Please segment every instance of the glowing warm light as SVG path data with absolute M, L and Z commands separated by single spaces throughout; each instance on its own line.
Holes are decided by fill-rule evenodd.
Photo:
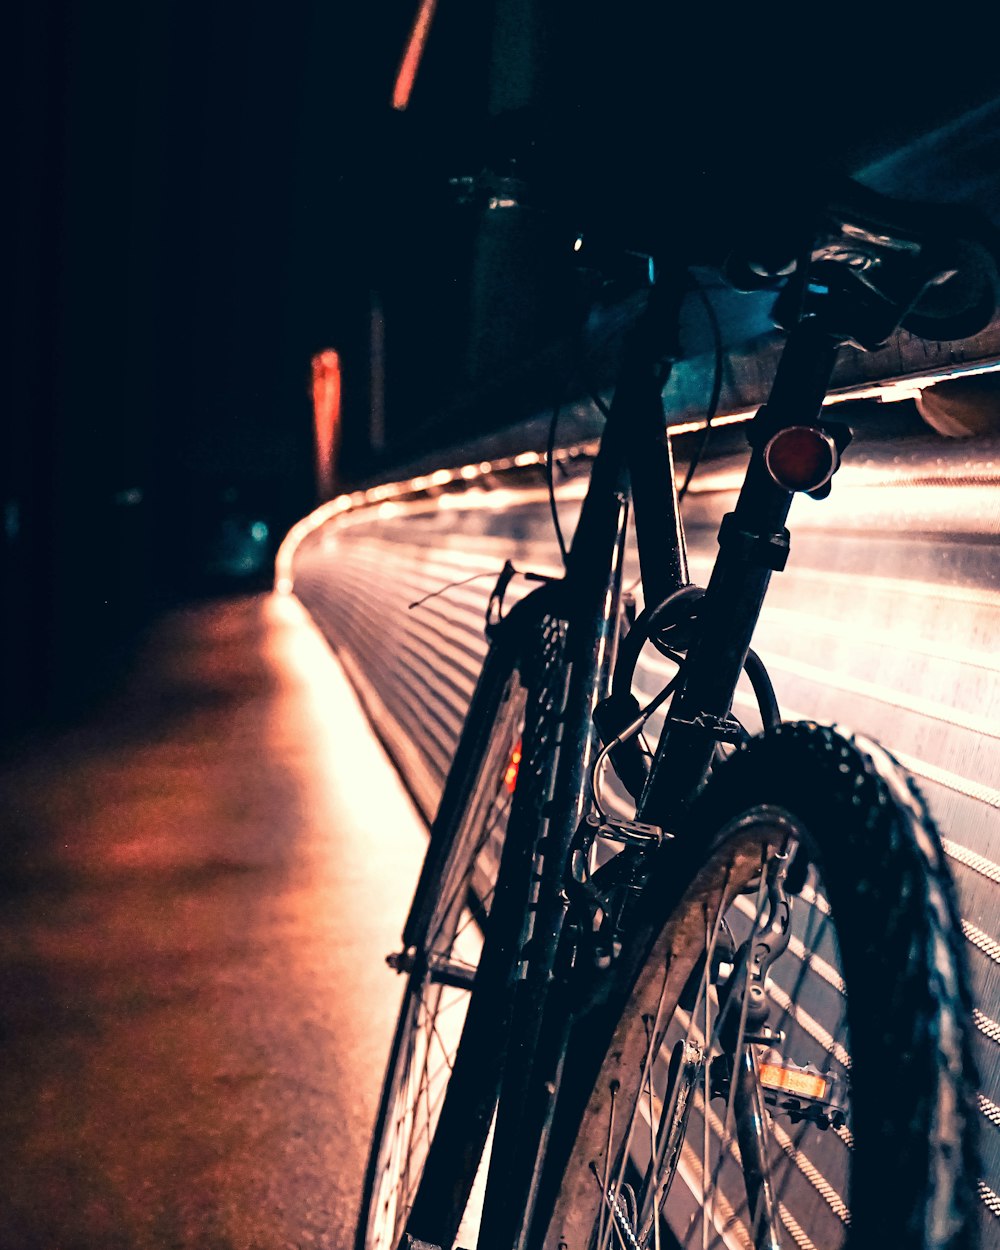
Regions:
M 295 552 L 306 537 L 336 516 L 351 509 L 353 496 L 339 496 L 316 509 L 292 527 L 281 544 L 276 555 L 275 566 L 275 589 L 280 594 L 290 593 L 293 585 L 292 565 Z
M 824 400 L 824 406 L 866 399 L 874 399 L 884 403 L 893 403 L 916 398 L 923 389 L 951 379 L 1000 372 L 1000 360 L 966 365 L 953 365 L 948 368 L 906 378 L 882 382 L 868 386 L 858 386 L 828 394 Z M 757 408 L 736 411 L 718 416 L 712 422 L 713 428 L 749 421 L 757 414 Z M 704 430 L 705 423 L 702 418 L 669 426 L 669 433 L 673 436 Z
M 482 501 L 488 493 L 479 486 L 474 486 L 460 493 L 443 495 L 436 502 L 439 509 L 451 511 L 469 508 L 473 509 L 483 506 Z
M 756 414 L 756 409 L 746 410 L 715 417 L 712 422 L 712 427 L 717 428 L 751 420 Z M 694 432 L 703 431 L 705 427 L 704 418 L 674 425 L 668 426 L 668 433 L 672 436 L 676 436 Z
M 457 470 L 442 469 L 404 481 L 382 485 L 333 499 L 294 525 L 277 551 L 274 588 L 281 594 L 291 593 L 293 584 L 292 564 L 295 552 L 306 537 L 333 518 L 385 501 L 426 491 L 430 487 L 462 481 L 472 483 L 501 471 L 541 464 L 544 458 L 539 452 L 525 451 L 511 458 L 465 465 Z M 840 392 L 826 397 L 827 405 L 862 398 L 875 398 L 887 403 L 909 398 L 922 388 L 955 377 L 1000 372 L 1000 360 L 967 365 L 959 365 L 918 376 Z M 428 507 L 455 510 L 495 509 L 547 499 L 545 491 L 525 490 L 502 490 L 473 486 L 457 493 L 445 493 L 431 501 L 413 501 L 422 511 Z M 693 494 L 738 488 L 744 476 L 740 469 L 726 469 L 715 472 L 703 471 L 691 488 Z M 559 459 L 566 462 L 596 456 L 600 440 L 595 439 L 559 449 Z M 559 485 L 556 494 L 560 500 L 582 499 L 587 487 L 585 476 Z M 720 427 L 752 420 L 757 410 L 741 410 L 716 417 L 712 425 Z M 669 426 L 669 434 L 676 436 L 704 430 L 704 421 L 700 419 Z M 854 469 L 854 473 L 871 473 L 885 477 L 888 471 L 883 466 L 876 470 Z M 908 500 L 912 500 L 912 487 L 908 487 Z M 844 485 L 849 484 L 845 468 Z
M 513 794 L 516 788 L 522 756 L 522 743 L 520 739 L 513 750 L 503 778 L 503 783 L 508 792 Z
M 314 416 L 317 495 L 324 499 L 333 494 L 334 480 L 336 445 L 339 432 L 341 408 L 341 379 L 340 358 L 336 351 L 328 348 L 312 358 L 312 389 Z
M 941 382 L 955 379 L 1000 372 L 1000 361 L 987 361 L 970 364 L 951 364 L 947 368 L 905 378 L 878 383 L 869 387 L 857 388 L 827 396 L 825 404 L 833 404 L 846 401 L 872 398 L 891 403 L 916 398 L 920 391 Z
M 501 510 L 514 505 L 518 502 L 520 492 L 507 489 L 497 489 L 482 492 L 476 506 L 496 510 Z
M 426 845 L 426 824 L 374 736 L 351 684 L 313 620 L 295 597 L 266 598 L 263 608 L 267 662 L 275 680 L 265 720 L 257 726 L 265 749 L 274 749 L 275 757 L 295 760 L 290 778 L 307 819 L 328 832 L 318 845 L 322 858 L 310 861 L 310 871 L 321 872 L 323 882 L 343 871 L 344 841 L 363 839 L 372 826 L 380 832 L 364 850 L 369 865 L 380 861 L 371 882 L 369 904 L 383 903 L 388 914 L 404 914 Z M 327 897 L 322 889 L 304 894 L 321 905 Z
M 379 505 L 379 517 L 395 517 L 441 510 L 467 511 L 496 510 L 542 503 L 549 499 L 547 487 L 509 489 L 472 486 L 458 492 L 391 503 L 383 514 L 381 510 L 391 498 L 414 493 L 414 481 L 421 481 L 427 487 L 429 479 L 423 478 L 341 496 L 320 507 L 292 527 L 279 548 L 275 566 L 275 590 L 280 594 L 292 593 L 294 580 L 293 564 L 296 551 L 306 538 L 336 517 L 339 526 L 365 520 L 369 509 Z M 560 484 L 555 491 L 557 500 L 568 502 L 583 500 L 587 487 L 587 479 L 582 476 Z
M 393 108 L 402 112 L 408 107 L 415 79 L 423 54 L 436 6 L 436 0 L 421 0 L 396 78 L 392 101 Z

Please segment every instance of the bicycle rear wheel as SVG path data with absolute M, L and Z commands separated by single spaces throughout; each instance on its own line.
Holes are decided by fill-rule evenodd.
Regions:
M 694 808 L 682 838 L 661 853 L 625 953 L 613 973 L 605 1004 L 576 1025 L 567 1058 L 529 1245 L 550 1250 L 632 1250 L 648 1247 L 902 1247 L 906 1250 L 968 1246 L 975 1226 L 975 1076 L 970 1047 L 971 1010 L 957 909 L 938 838 L 922 802 L 878 746 L 803 723 L 754 740 L 719 770 Z
M 542 677 L 557 670 L 562 628 L 554 618 L 524 611 L 504 625 L 484 667 L 433 829 L 430 849 L 404 935 L 405 949 L 395 962 L 409 977 L 391 1051 L 367 1168 L 356 1240 L 356 1250 L 396 1250 L 406 1229 L 433 1243 L 451 1245 L 464 1219 L 475 1224 L 473 1189 L 484 1168 L 500 1076 L 514 971 L 520 950 L 534 844 L 538 834 L 545 770 L 538 759 L 552 712 L 552 688 Z

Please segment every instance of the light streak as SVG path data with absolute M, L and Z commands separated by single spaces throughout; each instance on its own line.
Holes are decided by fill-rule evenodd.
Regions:
M 436 7 L 436 0 L 421 0 L 397 74 L 393 92 L 392 107 L 398 111 L 404 111 L 409 105 L 416 75 L 423 56 L 429 31 Z

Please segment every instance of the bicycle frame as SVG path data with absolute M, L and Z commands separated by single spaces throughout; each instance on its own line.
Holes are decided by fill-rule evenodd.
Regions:
M 622 562 L 630 496 L 632 500 L 645 603 L 653 607 L 689 583 L 685 538 L 662 399 L 665 347 L 673 341 L 684 287 L 679 281 L 653 286 L 646 309 L 626 344 L 623 366 L 567 560 L 566 593 L 568 682 L 555 784 L 545 836 L 545 863 L 558 869 L 539 873 L 539 895 L 532 931 L 531 954 L 519 992 L 517 1058 L 507 1066 L 501 1094 L 480 1250 L 514 1246 L 521 1217 L 509 1195 L 527 1193 L 532 1207 L 542 1155 L 526 1160 L 517 1143 L 545 1139 L 569 1025 L 569 1012 L 549 994 L 567 907 L 561 876 L 574 838 L 588 809 L 595 742 L 592 712 L 609 687 L 620 615 Z M 790 333 L 768 403 L 750 427 L 751 459 L 735 510 L 722 524 L 719 555 L 698 614 L 697 638 L 685 662 L 683 687 L 672 702 L 636 818 L 668 830 L 675 825 L 705 780 L 743 668 L 772 572 L 785 566 L 789 537 L 784 525 L 794 495 L 774 481 L 764 463 L 765 438 L 790 425 L 819 427 L 819 415 L 841 341 L 805 322 Z
M 490 917 L 500 937 L 485 944 L 471 1003 L 488 1006 L 496 986 L 502 989 L 502 1016 L 488 1016 L 488 1084 L 481 1081 L 473 1148 L 487 1140 L 486 1116 L 500 1080 L 478 1250 L 524 1250 L 562 1178 L 561 1159 L 588 1076 L 572 1065 L 590 1060 L 586 1032 L 596 1024 L 600 1044 L 618 993 L 641 952 L 628 934 L 656 927 L 661 888 L 670 893 L 678 864 L 666 848 L 646 857 L 650 847 L 671 838 L 692 852 L 689 811 L 706 779 L 721 741 L 740 742 L 745 734 L 730 712 L 741 670 L 748 674 L 768 730 L 780 719 L 763 666 L 749 648 L 772 574 L 784 567 L 790 546 L 786 522 L 795 491 L 824 495 L 850 434 L 823 416 L 822 407 L 841 343 L 878 349 L 900 325 L 921 337 L 966 338 L 993 316 L 999 245 L 991 232 L 952 209 L 908 208 L 848 184 L 803 215 L 813 241 L 788 270 L 733 252 L 724 274 L 743 290 L 774 280 L 781 289 L 774 315 L 789 332 L 768 402 L 747 427 L 751 456 L 739 499 L 719 531 L 719 553 L 705 592 L 691 586 L 672 453 L 662 401 L 688 279 L 676 270 L 654 285 L 626 344 L 622 368 L 566 565 L 566 576 L 526 599 L 498 629 L 489 672 L 504 672 L 503 647 L 528 646 L 531 691 L 544 691 L 544 706 L 528 724 L 533 786 L 518 788 L 503 858 L 506 875 Z M 780 1244 L 768 1175 L 767 1126 L 744 1010 L 790 935 L 790 837 L 783 827 L 767 861 L 768 934 L 753 928 L 741 948 L 748 973 L 737 1034 L 725 1041 L 739 1148 L 756 1250 Z M 641 645 L 659 633 L 681 666 L 650 769 L 632 736 L 643 721 L 628 687 Z M 460 1104 L 448 1096 L 431 1151 L 411 1213 L 415 1230 L 418 1202 L 460 1217 L 459 1202 L 435 1199 L 454 1179 L 454 1154 L 466 1144 Z M 609 754 L 636 803 L 636 823 L 603 816 L 591 788 L 596 763 L 595 713 Z M 645 616 L 618 649 L 625 541 L 630 507 L 634 510 Z M 780 749 L 802 728 L 804 745 L 818 726 L 794 726 L 750 745 L 729 775 L 759 759 L 800 760 Z M 588 854 L 600 835 L 634 845 L 590 873 Z M 932 867 L 914 841 L 911 872 L 922 879 Z M 864 780 L 879 769 L 859 758 L 853 778 Z M 599 978 L 622 950 L 618 980 Z M 620 1180 L 600 1191 L 613 1212 Z M 459 1107 L 451 1135 L 441 1125 L 451 1105 Z M 707 999 L 711 965 L 706 948 L 701 982 Z M 458 1057 L 475 1064 L 481 1051 L 459 1047 Z M 664 1140 L 678 1143 L 682 1129 L 667 1123 Z M 556 636 L 559 645 L 532 650 L 532 642 Z M 428 889 L 418 888 L 413 914 L 418 918 Z M 823 823 L 823 836 L 836 840 L 841 829 Z M 803 461 L 792 452 L 796 440 L 808 450 Z M 606 1087 L 613 1119 L 615 1080 Z M 704 1072 L 712 1076 L 711 1041 Z

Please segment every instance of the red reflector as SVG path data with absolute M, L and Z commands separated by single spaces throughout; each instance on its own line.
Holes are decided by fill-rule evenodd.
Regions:
M 508 792 L 513 793 L 516 788 L 520 764 L 522 757 L 522 746 L 521 741 L 518 741 L 511 754 L 510 760 L 505 771 L 503 778 L 503 783 Z
M 805 426 L 795 426 L 778 431 L 766 445 L 764 453 L 765 464 L 775 483 L 790 491 L 809 491 L 817 489 L 829 481 L 838 466 L 839 460 L 837 448 L 832 438 L 821 430 Z

